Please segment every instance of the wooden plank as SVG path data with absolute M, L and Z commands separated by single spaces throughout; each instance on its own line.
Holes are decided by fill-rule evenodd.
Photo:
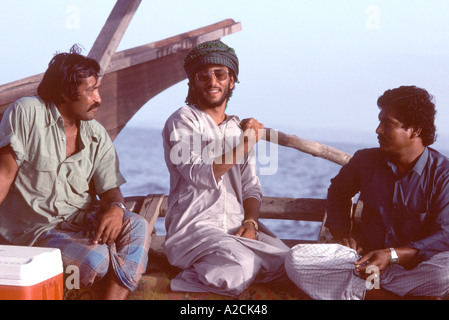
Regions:
M 271 219 L 295 220 L 306 221 L 322 221 L 324 217 L 325 213 L 326 199 L 293 198 L 264 197 L 260 210 L 260 218 Z
M 158 59 L 171 54 L 174 54 L 180 51 L 185 52 L 189 50 L 201 42 L 218 39 L 229 34 L 241 31 L 241 23 L 235 21 L 231 19 L 227 19 L 216 23 L 197 29 L 162 40 L 136 47 L 119 52 L 114 55 L 107 72 L 108 73 L 123 69 L 152 60 Z
M 125 197 L 125 202 L 124 204 L 127 210 L 131 212 L 139 213 L 139 212 L 146 197 L 142 196 L 128 196 L 130 197 Z
M 185 73 L 182 67 L 182 62 L 186 52 L 178 52 L 178 53 L 166 56 L 157 60 L 153 60 L 118 71 L 106 74 L 103 78 L 100 93 L 102 97 L 102 107 L 99 108 L 96 114 L 96 120 L 100 122 L 107 130 L 111 138 L 114 139 L 141 107 L 158 94 L 175 84 L 185 79 Z M 160 106 L 164 108 L 173 106 Z
M 326 199 L 295 198 L 269 197 L 264 197 L 260 211 L 260 218 L 269 219 L 293 220 L 310 221 L 322 221 L 325 215 Z M 164 218 L 168 207 L 167 196 L 165 196 L 161 204 L 159 216 Z
M 156 195 L 148 195 L 145 199 L 140 209 L 139 214 L 147 220 L 150 229 L 153 233 L 154 226 L 159 215 L 160 211 L 160 207 L 164 197 L 164 195 L 158 195 L 160 194 Z
M 89 53 L 88 57 L 92 58 L 98 61 L 102 70 L 105 71 L 108 67 L 112 58 L 115 53 L 118 46 L 125 33 L 127 28 L 139 6 L 142 0 L 117 0 L 116 4 L 101 31 Z
M 41 81 L 43 77 L 44 73 L 43 73 L 29 77 L 13 82 L 0 86 L 0 119 L 7 107 L 13 102 L 22 97 L 33 96 L 37 94 L 37 88 Z
M 260 218 L 265 219 L 297 220 L 308 221 L 315 221 L 322 222 L 325 215 L 325 211 L 326 199 L 291 198 L 269 197 L 264 197 L 261 207 Z M 150 214 L 153 227 L 157 217 L 165 217 L 168 206 L 168 197 L 164 195 L 149 195 L 145 197 L 143 196 L 127 197 L 125 203 L 127 207 L 133 207 L 135 212 L 147 212 L 143 215 Z M 166 236 L 160 236 L 153 232 L 151 248 L 152 255 L 156 255 L 159 260 L 166 260 L 162 245 Z M 332 239 L 331 235 L 327 233 L 325 235 L 321 229 L 318 240 L 282 239 L 290 248 L 299 243 L 305 243 L 328 242 Z M 270 230 L 266 230 L 264 225 L 260 222 L 261 230 L 270 233 Z

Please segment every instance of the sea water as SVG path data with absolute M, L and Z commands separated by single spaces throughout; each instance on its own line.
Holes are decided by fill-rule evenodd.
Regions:
M 340 170 L 341 166 L 324 159 L 314 157 L 294 149 L 284 147 L 260 141 L 266 145 L 256 151 L 256 156 L 263 160 L 259 165 L 259 174 L 264 196 L 300 198 L 325 198 L 331 180 Z M 131 127 L 124 129 L 114 141 L 120 161 L 121 171 L 127 181 L 121 188 L 124 196 L 131 196 L 153 194 L 163 194 L 168 195 L 169 189 L 169 174 L 164 161 L 161 129 L 154 129 Z M 263 221 L 279 238 L 290 239 L 316 240 L 322 223 L 316 222 L 281 220 L 265 220 Z M 342 144 L 328 144 L 338 149 L 353 154 L 360 146 L 341 143 Z M 161 217 L 156 224 L 156 230 L 158 234 L 165 234 L 165 229 Z

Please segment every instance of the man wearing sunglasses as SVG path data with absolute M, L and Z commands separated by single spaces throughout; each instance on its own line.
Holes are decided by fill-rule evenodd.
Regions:
M 163 130 L 165 158 L 170 175 L 170 189 L 168 209 L 165 219 L 167 232 L 165 246 L 167 256 L 171 264 L 183 269 L 171 283 L 172 291 L 202 292 L 206 291 L 233 296 L 240 295 L 253 281 L 268 282 L 284 274 L 283 262 L 288 248 L 258 222 L 259 209 L 262 198 L 260 183 L 256 173 L 253 147 L 259 139 L 263 131 L 263 125 L 253 118 L 240 121 L 237 116 L 229 115 L 225 111 L 238 78 L 239 62 L 234 50 L 220 41 L 210 41 L 197 46 L 187 54 L 184 65 L 189 81 L 189 91 L 186 99 L 187 107 L 182 107 L 169 117 Z

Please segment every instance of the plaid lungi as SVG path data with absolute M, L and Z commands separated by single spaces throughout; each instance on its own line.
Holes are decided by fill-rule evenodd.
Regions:
M 80 283 L 84 286 L 89 286 L 106 275 L 111 266 L 117 278 L 128 290 L 133 291 L 136 289 L 138 282 L 145 271 L 147 266 L 151 232 L 145 219 L 134 213 L 126 212 L 124 216 L 122 231 L 112 245 L 102 244 L 94 244 L 92 241 L 95 230 L 96 213 L 87 214 L 83 227 L 66 222 L 63 223 L 39 237 L 35 246 L 59 248 L 61 251 L 64 267 L 73 266 L 78 266 L 80 273 Z

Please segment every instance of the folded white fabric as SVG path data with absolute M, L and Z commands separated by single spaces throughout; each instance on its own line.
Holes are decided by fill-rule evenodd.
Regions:
M 285 264 L 287 273 L 290 278 L 296 285 L 313 299 L 328 300 L 358 300 L 363 299 L 366 289 L 365 281 L 356 275 L 354 262 L 360 258 L 356 251 L 347 247 L 337 244 L 300 244 L 292 247 L 286 258 Z

